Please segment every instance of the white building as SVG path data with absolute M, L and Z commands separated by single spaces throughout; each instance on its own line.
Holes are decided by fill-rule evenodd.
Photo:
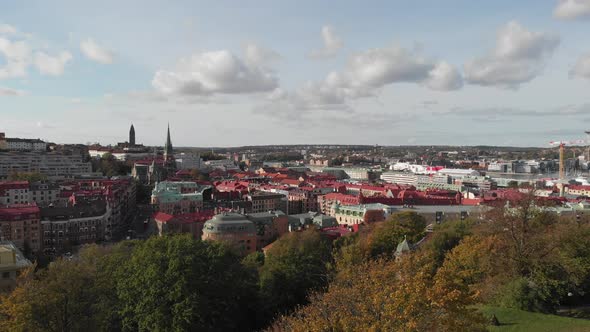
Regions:
M 47 143 L 39 139 L 32 139 L 10 138 L 4 138 L 2 146 L 6 149 L 12 151 L 46 151 L 47 147 Z
M 51 178 L 69 178 L 79 175 L 91 174 L 92 170 L 91 162 L 84 162 L 83 157 L 79 155 L 65 155 L 54 153 L 43 153 L 21 152 L 23 153 L 0 152 L 0 179 L 8 177 L 11 173 L 18 172 L 37 172 L 45 175 Z
M 176 155 L 175 154 L 176 159 L 176 163 L 177 169 L 200 169 L 202 165 L 202 160 L 200 156 L 200 154 L 192 153 L 181 153 Z

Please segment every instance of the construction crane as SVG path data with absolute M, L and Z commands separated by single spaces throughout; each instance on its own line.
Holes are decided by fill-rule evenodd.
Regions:
M 552 146 L 559 146 L 559 179 L 562 181 L 566 180 L 565 179 L 565 147 L 566 145 L 570 146 L 575 145 L 584 145 L 586 141 L 582 140 L 575 140 L 573 141 L 551 141 L 548 143 Z

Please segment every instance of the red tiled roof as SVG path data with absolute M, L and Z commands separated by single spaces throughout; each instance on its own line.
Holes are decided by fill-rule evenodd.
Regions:
M 165 223 L 168 222 L 174 218 L 175 217 L 171 215 L 166 213 L 161 212 L 157 212 L 154 216 L 154 219 L 157 221 Z

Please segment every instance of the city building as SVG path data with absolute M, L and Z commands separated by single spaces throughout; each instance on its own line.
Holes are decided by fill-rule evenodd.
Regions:
M 34 182 L 29 184 L 29 192 L 30 196 L 29 203 L 34 203 L 39 206 L 42 207 L 58 203 L 60 196 L 60 187 L 58 183 L 52 182 Z
M 256 225 L 242 214 L 225 212 L 221 214 L 216 215 L 211 219 L 205 222 L 203 229 L 203 233 L 202 240 L 222 241 L 236 245 L 245 255 L 256 251 L 257 241 L 257 230 Z
M 11 241 L 20 249 L 24 251 L 38 252 L 42 248 L 41 238 L 40 209 L 35 205 L 27 205 L 22 204 L 18 205 L 12 205 L 4 207 L 0 207 L 0 241 Z
M 309 213 L 294 214 L 288 216 L 289 220 L 289 226 L 291 227 L 291 231 L 299 230 L 309 225 L 313 225 L 320 229 L 329 228 L 338 226 L 338 222 L 335 217 L 329 216 L 316 212 L 307 212 Z
M 256 213 L 261 212 L 278 210 L 283 211 L 288 214 L 288 200 L 286 196 L 282 194 L 268 192 L 256 191 L 256 192 L 248 194 L 245 197 L 247 201 L 251 202 L 251 210 L 247 212 Z
M 48 253 L 57 253 L 70 251 L 72 247 L 87 243 L 93 243 L 107 239 L 107 225 L 111 224 L 112 216 L 111 212 L 104 197 L 92 197 L 94 198 L 77 199 L 67 206 L 53 206 L 42 208 L 40 212 L 43 235 L 43 244 L 44 250 Z
M 153 218 L 156 224 L 158 230 L 158 234 L 161 236 L 165 234 L 170 234 L 187 233 L 192 235 L 196 239 L 200 239 L 202 238 L 204 223 L 208 220 L 212 218 L 214 214 L 213 211 L 202 211 L 204 212 L 186 213 L 187 214 L 172 215 L 158 211 Z
M 182 153 L 176 155 L 176 165 L 177 169 L 181 170 L 190 169 L 201 169 L 202 165 L 202 160 L 199 154 L 197 153 L 186 153 L 182 152 Z
M 47 150 L 47 143 L 39 139 L 9 138 L 5 137 L 5 133 L 0 133 L 0 150 L 19 151 L 24 151 L 43 152 Z
M 77 176 L 92 174 L 92 167 L 90 162 L 85 162 L 81 155 L 66 155 L 57 153 L 33 152 L 0 152 L 0 179 L 6 179 L 11 173 L 31 173 L 35 172 L 45 175 L 50 179 L 56 179 L 73 178 Z
M 183 181 L 176 182 L 168 181 L 157 182 L 152 192 L 151 203 L 156 211 L 162 212 L 173 215 L 197 212 L 203 208 L 203 195 L 202 190 L 195 182 Z
M 5 205 L 25 204 L 29 204 L 31 201 L 29 190 L 29 185 L 28 181 L 5 181 L 0 183 L 0 206 Z
M 289 231 L 289 218 L 281 211 L 266 211 L 268 212 L 253 213 L 247 214 L 246 218 L 254 223 L 257 229 L 256 238 L 256 250 L 262 250 L 262 248 L 275 241 L 276 239 Z
M 0 291 L 11 291 L 16 285 L 16 280 L 21 271 L 33 265 L 30 262 L 12 241 L 0 241 Z
M 385 220 L 393 211 L 393 207 L 379 203 L 373 204 L 349 205 L 342 205 L 334 202 L 328 214 L 329 215 L 336 218 L 337 222 L 341 225 L 347 225 L 349 226 L 361 224 L 366 224 Z

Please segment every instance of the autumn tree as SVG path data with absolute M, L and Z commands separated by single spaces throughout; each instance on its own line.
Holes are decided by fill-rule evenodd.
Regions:
M 470 290 L 455 282 L 456 276 L 449 271 L 445 271 L 445 275 L 438 275 L 433 267 L 434 259 L 425 253 L 408 254 L 401 262 L 383 258 L 367 261 L 353 268 L 355 277 L 337 280 L 330 285 L 326 293 L 316 293 L 312 296 L 310 304 L 300 308 L 291 315 L 282 315 L 269 329 L 269 331 L 453 331 L 485 331 L 484 319 L 476 310 L 470 307 L 474 303 L 474 297 Z

